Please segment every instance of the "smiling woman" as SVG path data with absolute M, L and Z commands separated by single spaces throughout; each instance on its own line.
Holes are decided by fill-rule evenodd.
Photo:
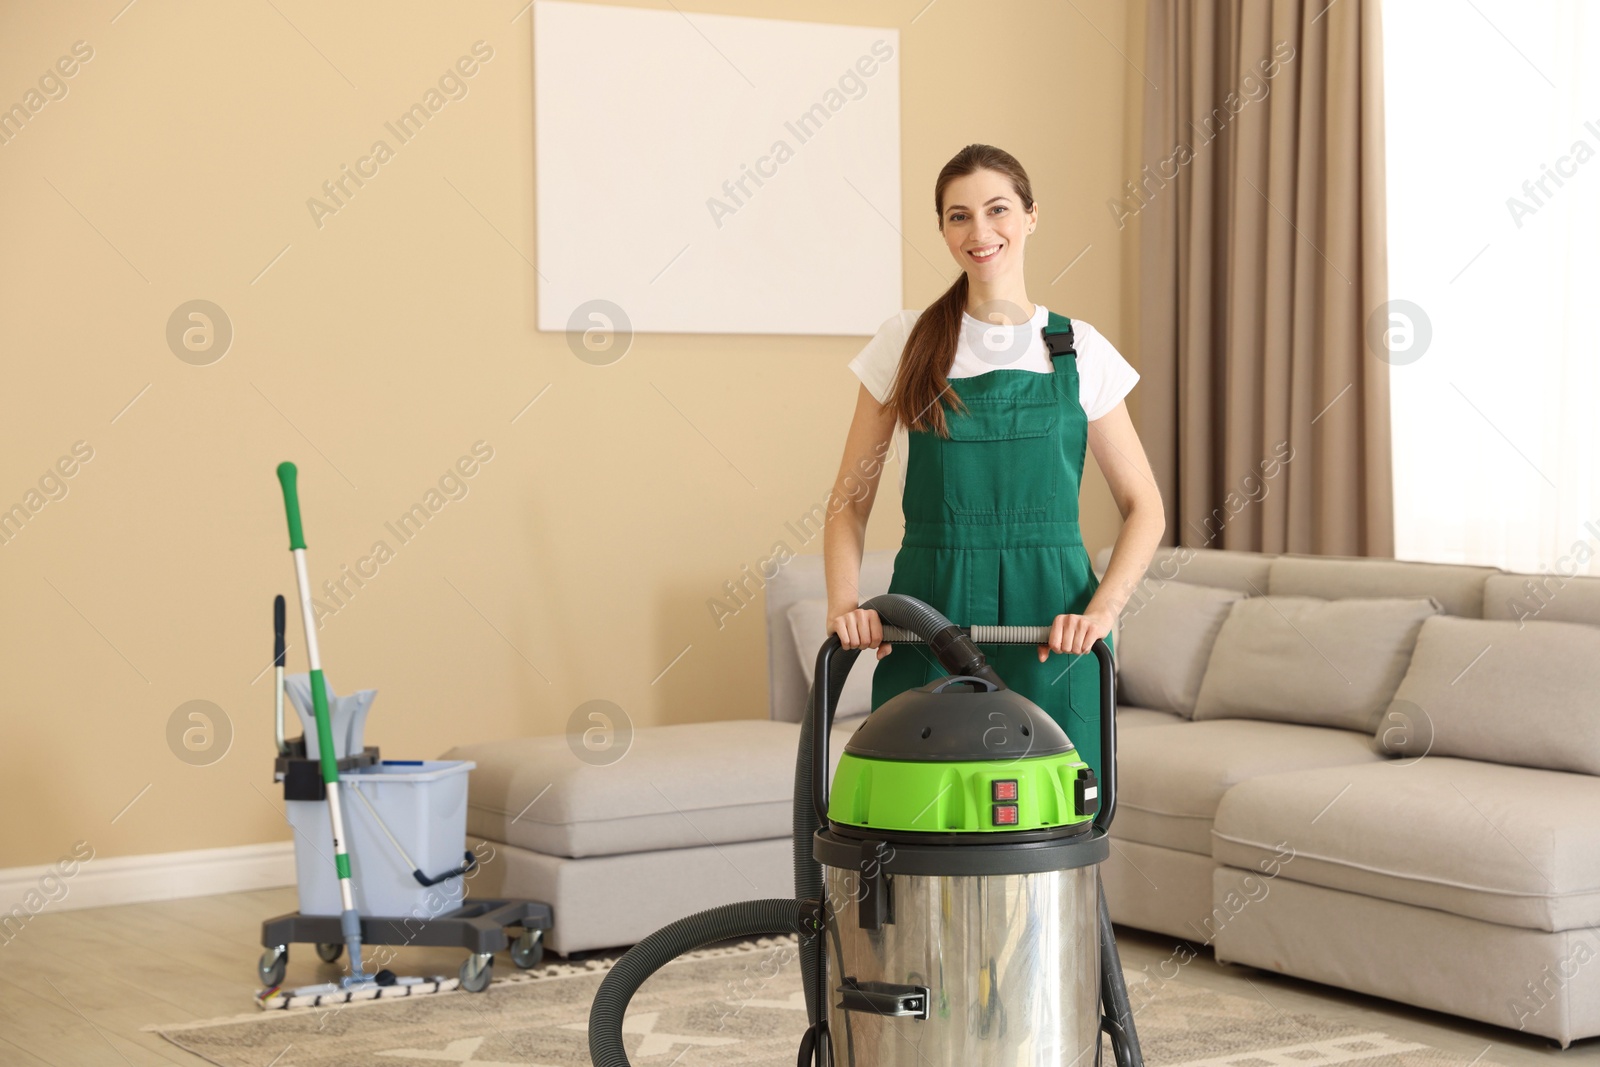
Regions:
M 1030 180 L 1013 156 L 990 145 L 969 145 L 945 165 L 935 185 L 939 231 L 962 274 L 930 308 L 892 316 L 850 365 L 862 382 L 839 476 L 841 480 L 886 440 L 902 441 L 904 535 L 889 590 L 921 599 L 960 625 L 1048 626 L 1048 644 L 983 646 L 1000 677 L 1051 715 L 1099 774 L 1099 673 L 1089 651 L 1096 639 L 1110 639 L 1112 624 L 1144 574 L 1165 526 L 1161 499 L 1122 400 L 1139 377 L 1098 330 L 1029 301 L 1024 282 L 1024 246 L 1040 220 Z M 829 517 L 824 539 L 831 630 L 846 648 L 873 647 L 888 656 L 877 612 L 857 607 L 864 533 L 877 486 Z M 1103 581 L 1094 574 L 1079 526 L 1079 490 L 1086 451 L 1092 446 L 1125 521 Z M 873 708 L 946 672 L 933 659 L 910 650 L 879 665 L 873 676 Z M 1050 653 L 1074 657 L 1050 664 Z

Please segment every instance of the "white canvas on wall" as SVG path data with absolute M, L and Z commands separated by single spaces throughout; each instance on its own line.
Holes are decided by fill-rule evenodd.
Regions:
M 536 0 L 533 17 L 539 329 L 554 331 L 589 327 L 595 300 L 619 307 L 629 329 L 640 332 L 869 335 L 902 305 L 899 133 L 899 43 L 897 30 L 543 0 Z

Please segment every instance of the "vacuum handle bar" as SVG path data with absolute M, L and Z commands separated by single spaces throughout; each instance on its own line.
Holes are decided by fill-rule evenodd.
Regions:
M 835 676 L 839 679 L 837 687 L 842 689 L 843 680 L 861 649 L 844 649 L 837 634 L 831 634 L 818 653 L 813 690 L 813 707 L 807 711 L 813 715 L 813 799 L 819 826 L 828 826 L 829 774 L 829 740 L 836 709 Z M 1098 659 L 1100 678 L 1101 803 L 1093 825 L 1103 833 L 1108 831 L 1114 817 L 1116 798 L 1116 683 L 1113 654 L 1104 639 L 1096 639 L 1089 651 Z M 958 628 L 977 644 L 1049 644 L 1050 626 L 973 626 Z M 883 643 L 927 643 L 919 634 L 898 627 L 883 626 Z

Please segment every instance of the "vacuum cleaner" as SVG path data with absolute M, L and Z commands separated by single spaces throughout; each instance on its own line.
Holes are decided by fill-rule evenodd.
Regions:
M 832 634 L 819 651 L 798 750 L 793 803 L 795 898 L 746 901 L 711 909 L 670 924 L 633 947 L 611 968 L 593 1001 L 588 1028 L 590 1056 L 595 1067 L 629 1067 L 622 1024 L 630 999 L 648 978 L 672 959 L 718 941 L 795 932 L 809 1024 L 800 1042 L 797 1067 L 1054 1067 L 1099 1065 L 1104 1033 L 1120 1067 L 1143 1063 L 1097 865 L 1108 856 L 1116 787 L 1115 679 L 1111 651 L 1102 639 L 1093 645 L 1100 676 L 1101 781 L 1079 757 L 1063 729 L 1039 707 L 1006 686 L 982 653 L 979 644 L 1046 643 L 1048 627 L 959 626 L 912 596 L 887 594 L 865 602 L 885 622 L 884 641 L 932 651 L 948 675 L 898 695 L 868 714 L 846 745 L 830 790 L 828 740 L 845 678 L 861 649 L 845 649 Z

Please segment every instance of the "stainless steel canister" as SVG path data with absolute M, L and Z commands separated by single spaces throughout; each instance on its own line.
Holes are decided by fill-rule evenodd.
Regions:
M 825 866 L 829 1036 L 835 1065 L 857 1067 L 1090 1067 L 1099 1037 L 1100 958 L 1097 867 L 1091 864 L 1060 870 L 1008 875 L 892 875 L 886 878 L 890 922 L 860 921 L 864 890 L 858 871 Z M 926 989 L 924 1003 L 910 991 Z

